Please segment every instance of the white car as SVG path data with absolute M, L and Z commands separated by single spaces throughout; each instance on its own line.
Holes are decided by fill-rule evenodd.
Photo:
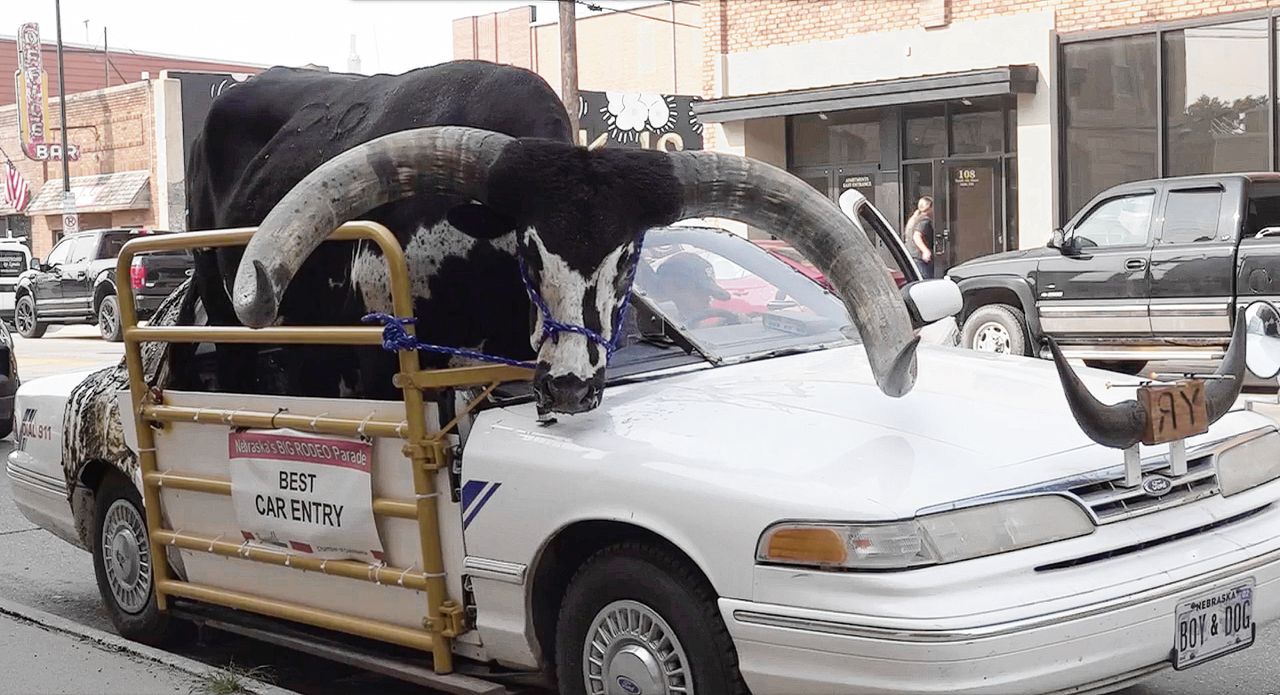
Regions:
M 1172 474 L 1167 445 L 1143 450 L 1144 485 L 1125 488 L 1123 452 L 1094 444 L 1073 418 L 1052 362 L 922 344 L 915 389 L 898 400 L 880 394 L 841 302 L 739 236 L 675 227 L 647 235 L 630 342 L 615 354 L 602 406 L 590 413 L 542 423 L 525 384 L 506 385 L 467 423 L 453 499 L 440 497 L 446 574 L 465 598 L 469 629 L 455 640 L 454 652 L 473 661 L 532 671 L 557 666 L 562 693 L 806 694 L 1015 694 L 1108 692 L 1172 667 L 1187 668 L 1252 645 L 1257 629 L 1280 618 L 1280 438 L 1274 421 L 1251 411 L 1233 410 L 1187 442 L 1187 474 Z M 111 528 L 72 517 L 62 484 L 62 420 L 67 394 L 82 374 L 26 382 L 18 395 L 21 412 L 31 412 L 8 470 L 34 472 L 50 484 L 47 497 L 15 485 L 15 500 L 28 519 L 98 554 L 109 546 L 119 568 L 131 567 L 146 528 L 132 489 L 101 494 L 97 515 L 110 503 L 124 521 Z M 422 600 L 408 591 L 182 550 L 187 581 L 240 588 L 264 599 L 341 607 L 370 620 L 421 628 Z M 674 273 L 700 265 L 681 253 L 730 261 L 783 291 L 784 301 L 761 317 L 704 309 L 714 284 L 672 282 Z M 194 476 L 227 469 L 228 433 L 222 426 L 175 423 L 157 436 L 158 456 L 175 456 Z M 164 490 L 172 527 L 237 535 L 234 519 L 207 494 Z M 150 610 L 135 600 L 151 592 L 149 573 L 116 572 L 102 595 L 119 627 L 134 631 Z M 165 392 L 166 404 L 231 409 L 278 404 L 265 397 Z M 294 398 L 290 411 L 353 417 L 385 402 Z M 1127 394 L 1103 388 L 1109 372 L 1082 370 L 1079 376 L 1098 398 L 1112 402 Z M 118 475 L 98 468 L 83 485 L 98 486 Z

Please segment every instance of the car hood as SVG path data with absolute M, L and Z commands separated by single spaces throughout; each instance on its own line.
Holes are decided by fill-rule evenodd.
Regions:
M 644 466 L 667 486 L 708 491 L 719 488 L 725 499 L 754 500 L 788 514 L 869 518 L 904 518 L 930 506 L 1122 465 L 1122 452 L 1095 444 L 1078 427 L 1068 408 L 1051 361 L 982 353 L 956 348 L 921 345 L 917 386 L 897 400 L 883 395 L 874 383 L 861 345 L 715 368 L 607 389 L 602 409 L 542 428 L 532 423 L 517 425 L 525 442 L 541 441 L 557 448 L 617 458 L 623 470 Z M 1207 434 L 1187 440 L 1189 447 L 1273 422 L 1243 410 L 1224 417 Z M 1078 372 L 1100 400 L 1111 402 L 1133 397 L 1132 389 L 1106 389 L 1105 383 L 1125 376 L 1081 367 Z M 1143 457 L 1163 453 L 1165 447 L 1143 447 Z

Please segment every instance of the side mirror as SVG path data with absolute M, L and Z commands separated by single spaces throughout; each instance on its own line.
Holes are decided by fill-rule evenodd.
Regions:
M 909 283 L 902 288 L 903 297 L 916 329 L 957 314 L 963 309 L 963 297 L 958 285 L 950 279 L 931 279 Z
M 1273 379 L 1280 373 L 1280 311 L 1267 301 L 1255 301 L 1246 308 L 1244 316 L 1246 323 L 1246 349 L 1245 356 L 1247 369 L 1260 379 Z
M 1065 250 L 1066 246 L 1065 236 L 1064 232 L 1060 227 L 1052 231 L 1050 242 L 1046 245 L 1050 248 L 1061 250 Z
M 42 265 L 41 261 L 34 256 L 30 258 L 28 263 L 29 269 L 36 270 L 42 270 Z

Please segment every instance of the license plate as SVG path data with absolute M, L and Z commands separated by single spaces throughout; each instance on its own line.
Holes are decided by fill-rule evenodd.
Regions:
M 1252 614 L 1255 580 L 1250 578 L 1180 602 L 1176 608 L 1173 663 L 1175 669 L 1182 670 L 1252 645 L 1256 632 Z

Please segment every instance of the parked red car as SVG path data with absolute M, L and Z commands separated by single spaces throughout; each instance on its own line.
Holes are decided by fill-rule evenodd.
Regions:
M 797 250 L 780 240 L 753 240 L 754 243 L 829 290 L 834 290 L 818 268 L 805 259 Z M 905 285 L 906 281 L 905 275 L 898 269 L 886 268 L 899 288 Z

